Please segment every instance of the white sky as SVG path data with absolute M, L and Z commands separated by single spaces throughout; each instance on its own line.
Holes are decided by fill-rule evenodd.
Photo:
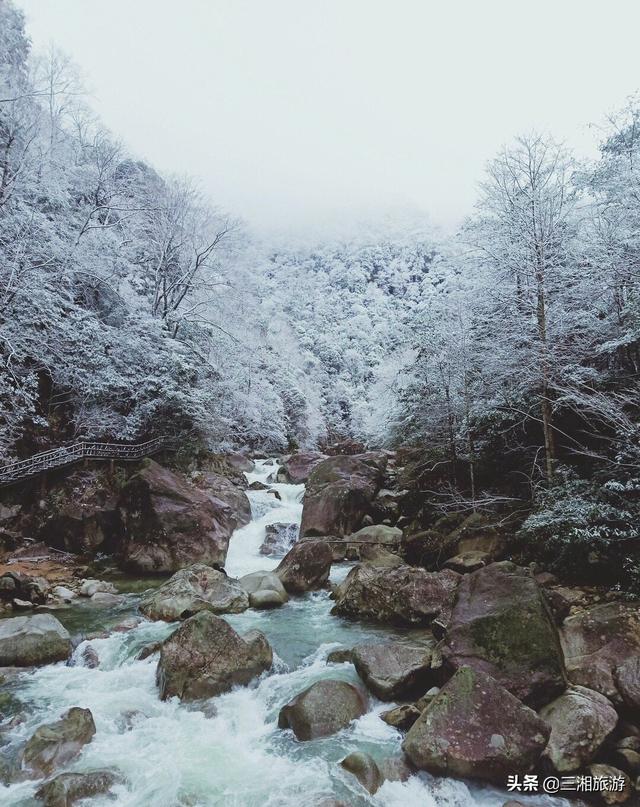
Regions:
M 214 201 L 263 228 L 302 228 L 317 222 L 403 205 L 417 206 L 447 228 L 470 212 L 484 164 L 506 140 L 531 129 L 550 131 L 583 154 L 593 153 L 596 133 L 588 125 L 619 106 L 640 87 L 640 1 L 631 0 L 107 0 L 15 0 L 28 14 L 28 28 L 37 49 L 53 41 L 79 63 L 103 121 L 140 157 L 148 159 L 159 171 L 195 175 Z

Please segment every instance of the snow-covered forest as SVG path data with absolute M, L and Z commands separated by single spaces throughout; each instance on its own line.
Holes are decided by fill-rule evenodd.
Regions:
M 31 54 L 21 12 L 5 1 L 0 8 L 0 450 L 7 460 L 80 438 L 136 441 L 171 432 L 214 449 L 242 448 L 281 451 L 351 439 L 379 448 L 422 443 L 448 466 L 440 505 L 484 509 L 515 499 L 537 505 L 520 530 L 523 536 L 556 535 L 556 525 L 597 552 L 601 543 L 616 537 L 623 569 L 637 575 L 625 543 L 638 537 L 639 462 L 638 397 L 640 321 L 640 103 L 633 102 L 603 123 L 600 159 L 582 163 L 549 136 L 530 134 L 508 143 L 488 166 L 475 213 L 455 235 L 446 238 L 415 216 L 387 219 L 314 243 L 260 238 L 224 211 L 224 200 L 204 198 L 195 180 L 166 176 L 136 157 L 93 115 L 74 67 L 61 53 Z
M 81 0 L 0 0 L 0 803 L 13 807 L 116 804 L 126 807 L 575 807 L 640 804 L 640 83 L 637 78 L 632 1 L 622 16 L 579 2 L 516 7 L 506 2 L 227 0 L 85 2 Z

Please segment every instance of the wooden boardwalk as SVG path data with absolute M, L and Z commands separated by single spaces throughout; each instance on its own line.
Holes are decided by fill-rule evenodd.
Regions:
M 39 453 L 27 459 L 16 461 L 0 466 L 0 486 L 6 486 L 28 478 L 36 476 L 46 471 L 74 464 L 87 458 L 96 459 L 114 459 L 128 461 L 138 460 L 166 449 L 175 448 L 173 440 L 165 435 L 139 444 L 122 444 L 85 441 Z

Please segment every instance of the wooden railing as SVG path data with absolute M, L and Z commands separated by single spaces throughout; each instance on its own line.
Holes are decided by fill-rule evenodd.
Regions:
M 172 438 L 165 436 L 161 436 L 140 444 L 123 444 L 92 442 L 80 442 L 39 453 L 27 459 L 16 461 L 0 466 L 0 486 L 9 485 L 24 479 L 35 476 L 48 470 L 63 467 L 80 461 L 86 458 L 101 459 L 114 459 L 128 461 L 138 460 L 163 450 L 175 448 L 175 444 Z

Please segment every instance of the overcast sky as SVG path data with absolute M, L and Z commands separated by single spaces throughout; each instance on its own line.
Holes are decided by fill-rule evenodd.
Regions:
M 298 227 L 374 209 L 410 205 L 427 211 L 433 221 L 450 228 L 471 210 L 484 163 L 512 136 L 531 129 L 550 131 L 584 154 L 594 153 L 595 133 L 588 123 L 600 121 L 640 87 L 640 1 L 632 0 L 267 0 L 16 0 L 28 14 L 28 28 L 37 49 L 53 41 L 79 63 L 103 121 L 139 156 L 150 160 L 159 171 L 194 174 L 215 201 L 262 227 Z

